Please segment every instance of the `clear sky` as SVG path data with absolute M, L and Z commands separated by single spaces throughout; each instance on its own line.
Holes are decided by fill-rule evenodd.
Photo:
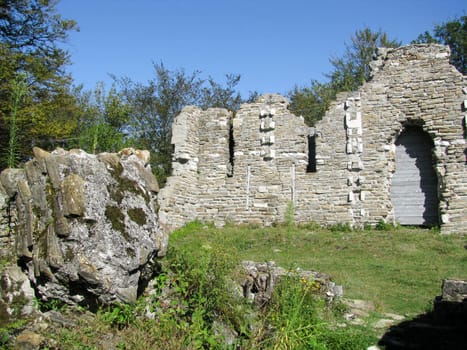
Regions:
M 71 33 L 65 47 L 69 50 L 73 64 L 68 68 L 77 84 L 84 84 L 85 88 L 91 89 L 101 80 L 110 88 L 110 73 L 120 77 L 128 77 L 137 82 L 145 83 L 154 77 L 153 63 L 162 63 L 171 70 L 184 69 L 188 74 L 198 69 L 203 77 L 211 76 L 217 81 L 223 81 L 226 73 L 242 74 L 238 88 L 245 98 L 249 91 L 286 93 L 296 85 L 307 85 L 311 79 L 325 80 L 323 74 L 331 71 L 330 56 L 340 56 L 356 30 L 369 27 L 374 31 L 382 30 L 387 33 L 390 39 L 397 39 L 406 45 L 424 31 L 433 29 L 435 25 L 466 14 L 467 10 L 467 0 L 287 0 L 60 0 L 57 11 L 65 18 L 77 21 L 80 31 Z

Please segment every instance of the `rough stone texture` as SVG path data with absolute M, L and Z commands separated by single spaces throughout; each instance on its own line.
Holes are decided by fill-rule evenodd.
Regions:
M 36 350 L 40 349 L 42 344 L 45 340 L 44 337 L 39 334 L 29 331 L 30 330 L 26 330 L 22 332 L 16 337 L 14 348 L 12 349 L 17 350 Z
M 25 269 L 39 296 L 46 300 L 52 298 L 68 303 L 91 305 L 135 301 L 139 290 L 152 275 L 158 258 L 165 255 L 168 237 L 159 229 L 156 200 L 157 182 L 148 164 L 149 156 L 146 151 L 122 150 L 120 154 L 107 153 L 91 155 L 79 150 L 66 151 L 59 148 L 51 153 L 35 148 L 34 158 L 26 163 L 23 170 L 9 169 L 1 172 L 0 203 L 2 224 L 7 226 L 8 238 L 15 237 L 15 252 L 20 265 Z
M 445 279 L 442 284 L 442 292 L 441 296 L 437 297 L 434 302 L 434 310 L 435 320 L 439 323 L 451 323 L 463 325 L 467 328 L 467 280 Z
M 281 278 L 288 276 L 295 276 L 306 281 L 306 283 L 316 283 L 317 292 L 325 296 L 329 301 L 337 297 L 342 297 L 343 291 L 341 286 L 335 284 L 327 274 L 316 272 L 297 269 L 296 271 L 288 271 L 282 267 L 276 266 L 274 262 L 261 263 L 250 261 L 243 261 L 242 266 L 246 276 L 241 285 L 244 297 L 252 301 L 258 305 L 263 306 L 271 299 L 275 286 L 280 282 Z
M 467 233 L 467 164 L 466 160 L 467 80 L 449 62 L 449 48 L 441 45 L 415 45 L 394 49 L 380 50 L 373 64 L 373 78 L 356 92 L 339 94 L 321 121 L 313 128 L 306 127 L 302 118 L 289 113 L 287 99 L 278 95 L 263 95 L 256 102 L 243 105 L 235 116 L 222 109 L 209 109 L 204 111 L 195 107 L 186 107 L 174 121 L 172 142 L 174 146 L 173 173 L 159 197 L 161 224 L 169 231 L 195 219 L 222 225 L 226 222 L 268 225 L 284 220 L 288 204 L 293 203 L 296 222 L 302 223 L 314 221 L 324 225 L 347 223 L 353 226 L 374 225 L 381 221 L 395 223 L 394 210 L 391 198 L 391 181 L 395 168 L 395 142 L 406 126 L 417 125 L 429 134 L 434 144 L 433 152 L 434 166 L 438 179 L 439 217 L 442 233 Z
M 397 349 L 465 349 L 467 342 L 467 280 L 445 279 L 442 285 L 442 295 L 435 298 L 433 311 L 416 316 L 394 325 L 384 334 L 379 342 L 384 348 L 390 350 Z
M 0 276 L 0 327 L 12 320 L 19 319 L 23 319 L 27 316 L 33 314 L 35 309 L 33 303 L 35 295 L 28 278 L 27 275 L 22 272 L 21 268 L 15 265 L 11 265 L 4 268 Z

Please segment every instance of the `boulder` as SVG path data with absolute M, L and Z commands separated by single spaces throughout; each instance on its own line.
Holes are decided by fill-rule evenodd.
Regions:
M 16 216 L 10 219 L 15 232 L 15 247 L 18 260 L 36 289 L 37 294 L 44 300 L 57 299 L 65 303 L 93 306 L 118 302 L 132 303 L 135 299 L 156 270 L 159 258 L 165 255 L 168 237 L 159 227 L 156 200 L 158 189 L 157 182 L 148 164 L 148 151 L 139 151 L 93 155 L 80 150 L 68 150 L 58 149 L 49 153 L 35 147 L 33 158 L 25 164 L 24 170 L 8 169 L 0 174 L 2 188 L 15 208 Z
M 35 309 L 33 304 L 35 295 L 34 296 L 34 291 L 30 285 L 27 275 L 23 273 L 20 267 L 13 265 L 8 265 L 2 269 L 0 276 L 0 327 L 11 321 L 24 318 L 34 313 Z

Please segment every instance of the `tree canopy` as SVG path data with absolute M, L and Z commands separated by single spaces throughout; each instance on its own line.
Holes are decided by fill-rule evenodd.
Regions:
M 467 16 L 464 15 L 460 17 L 435 26 L 433 34 L 427 31 L 419 35 L 417 39 L 412 42 L 414 43 L 439 43 L 450 46 L 451 52 L 450 61 L 463 75 L 467 74 Z
M 371 73 L 370 66 L 375 50 L 379 47 L 396 47 L 400 46 L 400 42 L 388 38 L 387 34 L 381 31 L 374 32 L 369 27 L 362 30 L 357 30 L 351 38 L 350 44 L 346 44 L 346 49 L 342 57 L 333 57 L 329 60 L 333 67 L 332 71 L 326 75 L 328 82 L 320 82 L 316 80 L 312 80 L 310 86 L 300 87 L 296 86 L 289 94 L 291 111 L 296 114 L 304 117 L 308 125 L 313 125 L 322 118 L 330 103 L 336 96 L 339 92 L 356 90 L 361 84 L 370 79 Z
M 162 185 L 170 173 L 172 149 L 171 140 L 171 126 L 176 115 L 187 105 L 195 105 L 205 109 L 211 107 L 223 107 L 235 112 L 243 102 L 254 100 L 259 95 L 254 92 L 244 100 L 236 89 L 241 75 L 227 74 L 224 82 L 219 82 L 211 77 L 203 78 L 200 71 L 188 73 L 182 69 L 170 70 L 162 63 L 154 64 L 154 77 L 146 83 L 135 82 L 128 78 L 115 77 L 112 87 L 107 91 L 102 83 L 97 84 L 93 91 L 85 91 L 82 86 L 72 87 L 72 77 L 65 72 L 66 65 L 70 64 L 68 52 L 59 45 L 67 40 L 68 32 L 79 29 L 75 21 L 62 18 L 56 11 L 58 0 L 0 0 L 0 146 L 3 151 L 0 155 L 0 168 L 16 166 L 19 161 L 26 159 L 35 145 L 48 149 L 61 145 L 65 147 L 78 147 L 90 152 L 115 151 L 128 146 L 149 149 L 152 154 L 152 166 Z M 291 112 L 303 116 L 308 124 L 312 125 L 324 115 L 330 103 L 339 92 L 355 90 L 371 77 L 370 63 L 377 47 L 397 47 L 401 43 L 392 39 L 384 32 L 365 28 L 356 32 L 345 46 L 344 55 L 329 59 L 333 69 L 325 75 L 328 81 L 311 80 L 308 86 L 296 86 L 289 94 Z M 434 27 L 433 33 L 426 31 L 413 42 L 435 42 L 451 46 L 451 62 L 466 75 L 467 15 Z
M 180 113 L 183 107 L 189 105 L 195 105 L 202 108 L 219 107 L 234 110 L 238 109 L 243 100 L 235 88 L 240 80 L 240 75 L 227 74 L 225 84 L 218 83 L 211 77 L 203 79 L 199 70 L 187 74 L 183 69 L 171 70 L 165 67 L 163 63 L 154 64 L 155 77 L 146 84 L 134 82 L 128 78 L 114 78 L 130 111 L 130 117 L 127 128 L 128 135 L 133 145 L 150 150 L 152 155 L 151 162 L 160 182 L 164 183 L 166 177 L 170 174 L 172 149 L 171 140 L 171 126 L 176 115 Z
M 77 28 L 75 21 L 62 19 L 56 12 L 57 1 L 51 0 L 0 0 L 0 147 L 5 148 L 12 147 L 9 141 L 12 114 L 15 114 L 15 128 L 22 131 L 14 140 L 15 152 L 19 160 L 29 154 L 32 145 L 47 143 L 54 139 L 60 138 L 67 134 L 75 126 L 72 120 L 63 117 L 68 111 L 73 109 L 74 102 L 69 93 L 69 86 L 72 78 L 65 73 L 64 68 L 69 62 L 68 53 L 57 44 L 66 40 L 69 31 Z M 18 78 L 24 83 L 21 99 L 17 97 Z M 1 159 L 0 168 L 5 167 L 5 159 Z

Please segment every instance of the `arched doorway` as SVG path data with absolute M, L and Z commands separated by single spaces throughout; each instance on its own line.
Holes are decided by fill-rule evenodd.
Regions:
M 424 225 L 431 226 L 439 224 L 439 216 L 438 212 L 439 204 L 437 190 L 437 177 L 433 165 L 432 151 L 433 147 L 433 143 L 430 137 L 421 127 L 415 126 L 407 126 L 395 142 L 396 148 L 396 155 L 395 172 L 392 179 L 391 194 L 391 198 L 394 209 L 395 216 L 395 220 L 402 225 Z

